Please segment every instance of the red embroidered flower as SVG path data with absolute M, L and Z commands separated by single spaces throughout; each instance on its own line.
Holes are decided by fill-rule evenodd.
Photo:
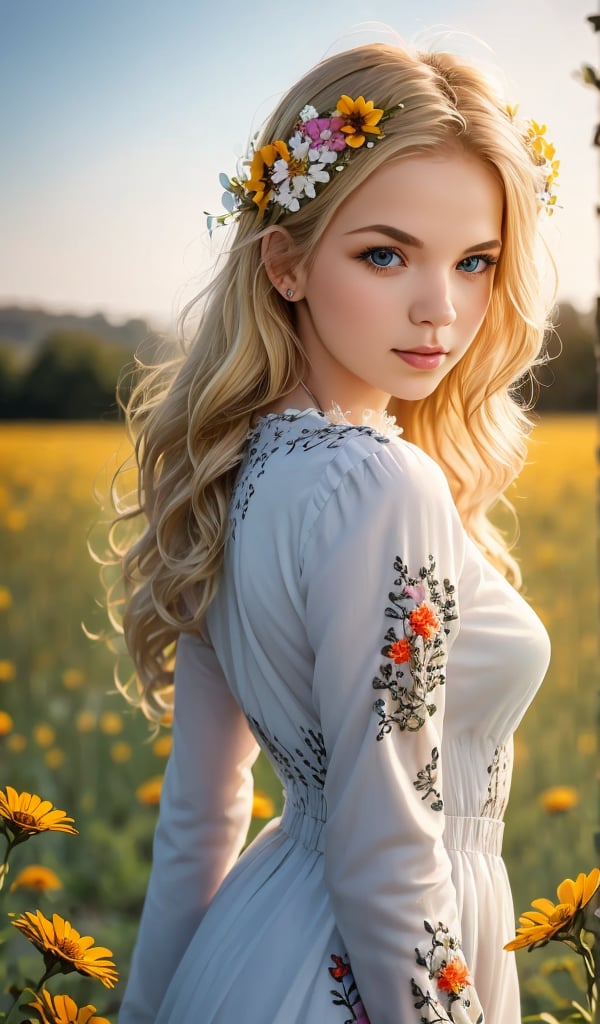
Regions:
M 441 969 L 437 977 L 437 985 L 440 991 L 446 992 L 454 994 L 458 994 L 467 986 L 472 984 L 467 965 L 458 955 L 445 966 Z
M 351 969 L 349 963 L 345 963 L 342 957 L 335 955 L 330 955 L 336 966 L 329 968 L 329 973 L 335 980 L 339 980 L 349 974 Z
M 410 659 L 410 644 L 408 639 L 404 638 L 391 644 L 386 655 L 390 658 L 397 664 L 408 662 Z
M 409 621 L 414 633 L 422 637 L 427 640 L 432 639 L 440 628 L 440 621 L 433 606 L 428 601 L 423 601 L 420 605 L 411 612 L 409 616 Z

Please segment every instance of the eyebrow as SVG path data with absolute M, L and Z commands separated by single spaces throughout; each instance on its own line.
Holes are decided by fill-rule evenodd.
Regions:
M 421 249 L 424 248 L 424 242 L 408 233 L 389 225 L 374 224 L 359 228 L 346 234 L 352 235 L 357 233 L 376 232 L 387 235 L 402 243 Z M 501 248 L 502 244 L 499 239 L 494 239 L 469 247 L 463 251 L 466 254 L 475 253 L 485 249 Z

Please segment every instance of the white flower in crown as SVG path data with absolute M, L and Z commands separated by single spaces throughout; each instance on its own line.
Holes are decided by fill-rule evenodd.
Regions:
M 271 183 L 276 186 L 277 202 L 285 209 L 295 213 L 300 207 L 299 200 L 305 197 L 316 198 L 315 184 L 328 182 L 330 178 L 329 172 L 325 169 L 326 164 L 336 161 L 336 154 L 320 149 L 310 149 L 311 140 L 298 131 L 289 141 L 290 160 L 280 159 L 274 163 L 271 174 Z
M 314 106 L 307 104 L 303 108 L 300 112 L 299 116 L 299 120 L 302 124 L 312 119 L 318 118 L 318 112 Z

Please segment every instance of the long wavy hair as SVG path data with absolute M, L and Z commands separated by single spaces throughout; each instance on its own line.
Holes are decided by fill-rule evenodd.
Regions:
M 143 371 L 126 406 L 126 419 L 135 447 L 138 491 L 128 499 L 119 494 L 119 473 L 112 486 L 115 513 L 109 541 L 121 581 L 108 586 L 108 606 L 113 627 L 122 632 L 136 671 L 118 686 L 152 718 L 159 719 L 168 703 L 173 669 L 173 643 L 181 631 L 199 630 L 217 587 L 227 533 L 230 497 L 253 418 L 296 387 L 306 368 L 292 308 L 270 283 L 261 258 L 261 241 L 268 223 L 245 211 L 236 222 L 228 252 L 208 288 L 185 308 L 183 322 L 199 309 L 198 329 L 176 359 Z M 546 320 L 538 268 L 539 167 L 492 87 L 477 69 L 449 53 L 412 53 L 397 47 L 378 44 L 359 47 L 324 60 L 288 91 L 264 127 L 256 146 L 289 137 L 301 109 L 309 103 L 319 111 L 333 110 L 342 94 L 365 96 L 387 110 L 402 103 L 402 110 L 385 122 L 385 138 L 355 158 L 311 200 L 283 219 L 294 249 L 309 263 L 338 206 L 378 167 L 392 159 L 458 146 L 493 169 L 504 190 L 503 248 L 486 317 L 470 349 L 430 396 L 414 403 L 392 402 L 407 437 L 434 458 L 445 472 L 465 528 L 486 556 L 519 585 L 519 571 L 503 536 L 487 518 L 523 465 L 530 421 L 516 391 L 541 354 Z

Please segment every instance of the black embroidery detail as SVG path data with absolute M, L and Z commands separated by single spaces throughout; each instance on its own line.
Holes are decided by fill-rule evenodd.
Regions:
M 332 954 L 331 958 L 334 962 L 334 967 L 328 968 L 331 977 L 338 982 L 341 988 L 329 990 L 332 997 L 332 1004 L 344 1007 L 351 1012 L 352 1016 L 344 1021 L 344 1024 L 370 1024 L 365 1011 L 353 976 L 349 958 Z
M 321 427 L 302 427 L 297 435 L 281 443 L 285 435 L 281 425 L 285 423 L 293 423 L 306 415 L 306 411 L 295 413 L 268 414 L 260 419 L 255 429 L 248 435 L 244 460 L 237 478 L 232 497 L 230 513 L 230 537 L 235 540 L 238 521 L 246 518 L 250 501 L 256 491 L 256 483 L 264 473 L 266 465 L 271 456 L 280 450 L 285 456 L 299 447 L 306 451 L 324 445 L 330 448 L 338 448 L 347 436 L 366 435 L 383 444 L 389 443 L 390 439 L 367 425 L 337 424 L 329 422 L 323 413 L 313 411 L 312 415 L 319 415 L 325 425 Z
M 304 748 L 296 747 L 293 753 L 285 747 L 277 737 L 269 735 L 255 718 L 250 715 L 249 719 L 270 758 L 285 780 L 307 787 L 313 787 L 315 783 L 320 790 L 324 787 L 327 769 L 324 739 L 321 733 L 300 725 L 299 729 L 303 736 Z
M 427 969 L 429 981 L 436 983 L 437 995 L 432 995 L 431 990 L 424 991 L 414 978 L 411 979 L 411 991 L 415 1000 L 414 1007 L 421 1010 L 425 1008 L 429 1011 L 427 1016 L 421 1015 L 418 1024 L 446 1024 L 454 1021 L 452 1006 L 459 1003 L 461 1011 L 461 1020 L 467 1019 L 474 1024 L 483 1024 L 483 1013 L 474 989 L 458 939 L 450 934 L 448 928 L 440 921 L 435 928 L 429 921 L 424 920 L 424 928 L 431 938 L 430 948 L 423 954 L 417 947 L 415 951 L 417 964 Z
M 489 779 L 486 799 L 480 811 L 480 816 L 502 819 L 507 806 L 509 793 L 511 759 L 508 746 L 504 744 L 495 749 L 492 762 L 487 769 Z
M 417 791 L 423 792 L 422 800 L 425 801 L 431 796 L 436 797 L 430 804 L 431 809 L 435 811 L 442 811 L 444 806 L 441 794 L 435 787 L 437 780 L 439 753 L 438 748 L 434 747 L 431 752 L 431 761 L 425 767 L 417 772 L 417 779 L 413 784 Z
M 417 731 L 437 708 L 430 696 L 437 687 L 445 684 L 446 638 L 450 631 L 448 623 L 458 618 L 454 597 L 455 589 L 446 578 L 441 584 L 435 576 L 435 560 L 430 554 L 428 567 L 420 567 L 417 577 L 410 577 L 406 563 L 397 555 L 393 567 L 396 574 L 393 584 L 397 590 L 388 593 L 390 604 L 385 610 L 386 617 L 397 620 L 399 627 L 392 626 L 385 634 L 386 643 L 380 652 L 388 660 L 380 665 L 379 675 L 374 677 L 372 684 L 375 689 L 384 689 L 388 691 L 387 701 L 381 698 L 372 705 L 380 720 L 378 741 L 390 732 L 394 723 L 402 730 Z M 397 705 L 389 709 L 389 701 Z

